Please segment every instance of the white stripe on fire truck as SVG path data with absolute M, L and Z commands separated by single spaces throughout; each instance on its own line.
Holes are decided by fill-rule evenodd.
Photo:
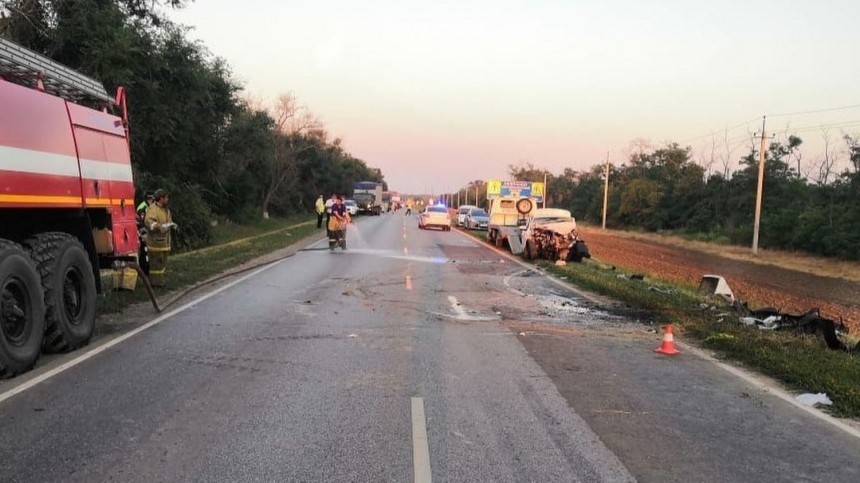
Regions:
M 78 171 L 77 159 L 73 156 L 24 149 L 6 146 L 0 146 L 0 170 L 37 174 L 81 177 L 88 179 L 133 182 L 131 165 L 84 159 L 81 160 L 81 172 Z
M 66 155 L 36 151 L 6 146 L 0 146 L 0 170 L 13 171 L 34 174 L 69 176 L 80 176 L 75 156 Z
M 81 174 L 84 179 L 94 179 L 116 181 L 121 181 L 132 182 L 133 180 L 131 165 L 91 160 L 81 159 Z

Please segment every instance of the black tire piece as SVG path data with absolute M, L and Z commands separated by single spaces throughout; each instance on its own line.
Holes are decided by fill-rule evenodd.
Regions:
M 43 347 L 46 352 L 66 352 L 85 345 L 90 341 L 95 323 L 96 301 L 96 286 L 91 264 L 88 255 L 80 241 L 71 235 L 59 232 L 45 232 L 25 241 L 40 275 L 45 304 L 45 335 Z
M 10 377 L 29 370 L 39 357 L 44 333 L 45 310 L 40 280 L 35 265 L 20 245 L 0 238 L 0 377 Z

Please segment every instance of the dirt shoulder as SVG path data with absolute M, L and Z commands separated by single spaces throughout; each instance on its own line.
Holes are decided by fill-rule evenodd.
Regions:
M 657 236 L 635 235 L 583 227 L 582 232 L 593 257 L 601 262 L 696 287 L 704 274 L 721 275 L 728 281 L 736 297 L 749 302 L 754 307 L 771 306 L 787 312 L 799 313 L 815 307 L 820 308 L 823 316 L 837 320 L 843 319 L 854 334 L 860 332 L 860 263 L 834 262 L 778 252 L 768 252 L 754 261 L 737 247 L 730 249 L 717 245 L 681 241 Z

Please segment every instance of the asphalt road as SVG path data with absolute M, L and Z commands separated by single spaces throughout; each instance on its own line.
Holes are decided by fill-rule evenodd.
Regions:
M 569 293 L 457 233 L 417 230 L 415 218 L 392 215 L 362 220 L 349 230 L 347 251 L 330 252 L 319 244 L 221 291 L 154 326 L 0 403 L 0 481 L 426 481 L 583 481 L 674 480 L 679 481 L 860 480 L 858 440 L 777 399 L 767 399 L 712 364 L 694 357 L 666 360 L 644 348 L 654 340 L 635 336 L 643 328 Z

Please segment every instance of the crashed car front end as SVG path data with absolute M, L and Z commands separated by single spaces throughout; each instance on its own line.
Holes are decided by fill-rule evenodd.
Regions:
M 574 222 L 561 222 L 557 223 L 537 224 L 531 229 L 527 245 L 530 258 L 543 259 L 554 261 L 569 261 L 580 262 L 585 258 L 590 258 L 587 246 L 576 229 Z

